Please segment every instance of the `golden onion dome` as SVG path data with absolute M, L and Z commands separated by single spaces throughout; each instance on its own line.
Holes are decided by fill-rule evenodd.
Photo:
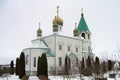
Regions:
M 42 31 L 40 27 L 41 23 L 39 23 L 39 30 L 38 28 L 37 33 L 41 33 Z
M 36 31 L 39 33 L 43 32 L 42 31 L 40 28 Z
M 77 28 L 76 27 L 73 31 L 75 32 L 79 32 Z
M 54 16 L 56 17 L 53 19 L 53 24 L 63 25 L 63 19 L 61 18 L 57 15 L 58 16 Z
M 76 27 L 73 31 L 73 33 L 74 37 L 78 37 L 79 36 L 79 32 L 77 28 Z
M 76 22 L 75 25 L 75 29 L 73 31 L 74 37 L 78 37 L 79 35 L 79 31 L 77 27 L 76 28 L 77 24 Z
M 76 28 L 77 24 L 76 22 L 75 24 L 75 30 L 74 28 L 73 32 L 78 33 L 79 31 L 77 27 Z

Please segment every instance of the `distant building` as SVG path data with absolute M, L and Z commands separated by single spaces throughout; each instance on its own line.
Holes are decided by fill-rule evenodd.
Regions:
M 61 31 L 63 26 L 63 19 L 59 17 L 59 7 L 57 7 L 57 14 L 53 20 L 53 34 L 46 36 L 42 36 L 42 29 L 41 31 L 40 26 L 39 24 L 39 29 L 37 31 L 37 38 L 31 41 L 33 45 L 30 47 L 22 50 L 25 54 L 26 66 L 25 64 L 26 74 L 29 75 L 36 75 L 37 69 L 37 65 L 38 57 L 42 55 L 43 53 L 46 54 L 48 63 L 48 68 L 49 74 L 53 74 L 51 73 L 54 72 L 57 74 L 58 74 L 64 71 L 65 63 L 65 58 L 69 59 L 68 60 L 67 62 L 69 66 L 69 71 L 72 72 L 82 59 L 82 57 L 87 58 L 89 56 L 93 57 L 94 56 L 91 49 L 91 33 L 86 22 L 84 18 L 84 15 L 82 11 L 81 16 L 81 18 L 78 25 L 78 27 L 76 23 L 75 24 L 75 29 L 73 31 L 73 37 L 72 37 L 61 35 Z
M 10 67 L 9 63 L 8 65 L 0 65 L 0 70 L 8 70 Z

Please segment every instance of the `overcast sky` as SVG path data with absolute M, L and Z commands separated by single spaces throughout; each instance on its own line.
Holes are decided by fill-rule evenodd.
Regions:
M 98 55 L 102 54 L 103 55 L 111 55 L 116 52 L 120 46 L 120 35 L 119 37 L 120 31 L 120 0 L 0 0 L 0 64 L 9 63 L 10 63 L 10 60 L 14 60 L 19 56 L 21 52 L 24 48 L 28 47 L 32 40 L 36 38 L 36 31 L 39 27 L 38 25 L 39 21 L 41 23 L 41 27 L 43 31 L 43 36 L 47 35 L 52 34 L 52 21 L 54 17 L 56 14 L 56 8 L 58 4 L 60 8 L 59 16 L 63 19 L 64 23 L 63 30 L 64 35 L 71 36 L 73 36 L 73 30 L 75 26 L 75 22 L 78 23 L 81 17 L 81 8 L 83 8 L 84 17 L 90 30 L 92 34 L 92 47 L 94 54 Z

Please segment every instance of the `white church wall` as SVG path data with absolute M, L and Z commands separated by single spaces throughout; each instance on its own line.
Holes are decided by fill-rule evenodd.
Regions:
M 67 53 L 72 53 L 76 54 L 79 60 L 81 60 L 82 56 L 81 58 L 82 54 L 81 56 L 82 51 L 81 47 L 82 48 L 81 42 L 82 44 L 82 41 L 78 39 L 70 38 L 61 36 L 57 36 L 56 39 L 56 67 L 60 68 L 61 66 L 61 68 L 64 66 L 65 62 L 65 57 Z M 62 64 L 60 67 L 59 62 L 59 57 L 63 58 L 62 59 Z M 62 50 L 59 50 L 59 45 L 62 45 Z M 70 46 L 70 51 L 68 51 L 67 47 Z M 78 52 L 76 52 L 76 49 L 74 48 L 78 47 Z
M 37 49 L 32 49 L 31 52 L 31 70 L 33 71 L 37 71 L 37 65 L 38 57 L 41 56 L 42 53 L 41 50 Z M 36 58 L 35 63 L 36 61 L 36 65 L 34 65 L 34 59 Z
M 30 63 L 26 64 L 26 67 L 25 68 L 28 75 L 30 74 L 31 75 L 35 75 L 37 71 L 37 65 L 38 57 L 40 56 L 41 58 L 42 53 L 47 52 L 47 50 L 45 50 L 37 48 L 29 48 L 22 51 L 25 53 L 25 56 L 29 55 L 28 63 L 29 62 Z M 26 60 L 26 57 L 25 58 Z M 30 71 L 30 72 L 29 73 L 29 71 Z
M 55 50 L 54 45 L 55 47 L 55 39 L 54 35 L 50 35 L 52 36 L 44 37 L 42 38 L 50 49 L 50 50 L 53 54 Z
M 30 63 L 30 49 L 26 49 L 22 51 L 25 53 L 25 66 L 26 74 L 29 75 L 30 65 L 31 61 Z
M 83 40 L 83 55 L 86 59 L 90 54 L 91 52 L 91 42 L 88 40 Z M 88 48 L 88 47 L 90 47 L 90 52 Z
M 41 38 L 43 41 L 44 39 L 45 44 L 47 44 L 48 48 L 50 48 L 51 53 L 57 53 L 53 55 L 55 55 L 55 57 L 47 57 L 48 63 L 48 70 L 50 74 L 51 69 L 54 70 L 55 70 L 55 66 L 58 73 L 59 70 L 63 70 L 64 69 L 65 61 L 66 54 L 70 54 L 71 53 L 75 54 L 78 58 L 79 62 L 80 61 L 82 60 L 82 56 L 88 56 L 88 46 L 92 46 L 91 45 L 90 41 L 86 40 L 81 40 L 83 39 L 69 37 L 55 34 L 51 35 L 50 36 Z M 38 56 L 41 56 L 41 54 L 46 52 L 50 50 L 49 49 L 35 48 L 36 47 L 32 48 L 24 49 L 25 55 L 29 55 L 30 56 L 29 58 L 29 62 L 31 62 L 27 65 L 26 66 L 26 71 L 31 71 L 31 75 L 35 75 L 37 70 L 37 66 Z M 62 47 L 62 48 L 60 51 L 59 46 L 60 44 Z M 36 62 L 36 66 L 34 66 L 34 61 Z M 68 50 L 68 45 L 70 48 L 69 52 Z M 59 58 L 61 58 L 61 65 L 59 59 Z M 84 52 L 82 50 L 86 51 L 86 53 L 82 53 Z M 76 48 L 78 48 L 78 51 L 76 51 Z
M 55 69 L 55 59 L 54 61 L 55 57 L 47 57 L 48 68 L 48 72 L 49 74 L 53 72 Z

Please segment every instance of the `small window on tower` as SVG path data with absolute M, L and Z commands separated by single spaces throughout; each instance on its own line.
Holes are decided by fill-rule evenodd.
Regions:
M 59 50 L 62 50 L 62 45 L 59 45 Z
M 88 39 L 90 39 L 90 35 L 88 33 Z
M 60 26 L 60 30 L 62 30 L 62 26 Z
M 82 36 L 85 40 L 85 33 L 82 33 Z

